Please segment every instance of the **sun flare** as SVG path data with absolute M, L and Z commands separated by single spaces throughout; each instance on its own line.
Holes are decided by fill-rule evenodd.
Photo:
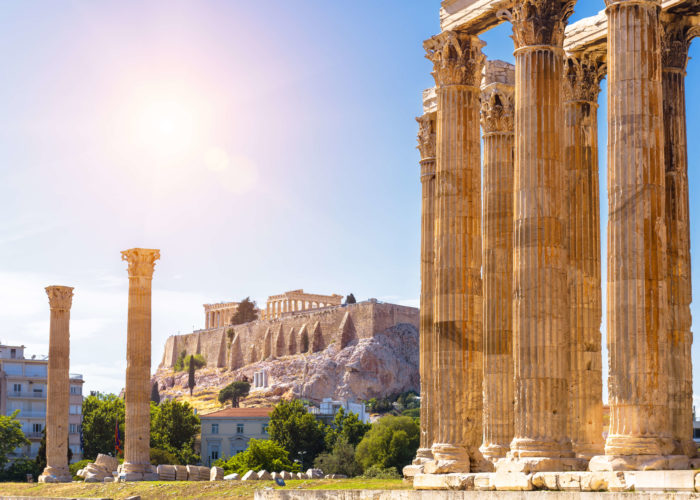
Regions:
M 139 140 L 142 145 L 158 156 L 173 156 L 185 154 L 193 146 L 196 120 L 194 111 L 184 103 L 171 100 L 156 100 L 145 105 L 141 111 L 137 124 Z

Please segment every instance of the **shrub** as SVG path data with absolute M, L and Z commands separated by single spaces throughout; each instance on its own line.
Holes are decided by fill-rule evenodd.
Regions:
M 402 478 L 395 467 L 390 467 L 384 468 L 378 465 L 373 465 L 366 469 L 361 478 L 372 479 L 399 479 Z
M 203 355 L 199 354 L 189 355 L 183 350 L 180 354 L 173 368 L 174 371 L 189 371 L 190 359 L 193 358 L 195 370 L 199 369 L 206 366 L 206 360 Z
M 285 449 L 273 441 L 269 440 L 264 440 L 250 439 L 248 448 L 243 452 L 239 453 L 228 459 L 223 458 L 216 461 L 215 465 L 224 469 L 226 474 L 237 473 L 241 476 L 250 470 L 259 471 L 264 469 L 270 472 L 279 472 L 283 471 L 296 472 L 300 471 L 299 465 L 289 460 L 289 455 Z
M 33 476 L 33 480 L 36 481 L 38 477 L 41 473 L 43 469 L 39 469 L 35 460 L 27 458 L 18 458 L 10 463 L 8 467 L 0 472 L 0 480 L 14 482 L 27 482 L 27 474 L 31 474 Z
M 172 465 L 179 465 L 180 461 L 176 455 L 165 450 L 156 448 L 150 448 L 150 463 L 155 466 L 163 464 Z
M 418 425 L 412 418 L 403 416 L 399 417 L 387 416 L 376 422 L 358 445 L 356 451 L 356 458 L 366 472 L 372 466 L 377 465 L 384 469 L 393 467 L 397 470 L 401 470 L 410 463 L 418 448 L 420 429 Z
M 83 481 L 83 478 L 79 477 L 76 475 L 78 471 L 85 468 L 88 464 L 94 462 L 89 459 L 84 459 L 69 465 L 69 470 L 73 479 L 79 481 Z
M 335 443 L 334 447 L 330 453 L 322 453 L 314 460 L 314 466 L 320 469 L 326 474 L 341 474 L 353 477 L 362 473 L 362 468 L 355 459 L 355 448 L 343 437 L 339 437 Z

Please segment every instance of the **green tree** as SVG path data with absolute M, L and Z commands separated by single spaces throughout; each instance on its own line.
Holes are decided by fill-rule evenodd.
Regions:
M 237 325 L 247 323 L 258 319 L 258 313 L 256 303 L 250 300 L 250 297 L 247 297 L 239 303 L 235 312 L 231 319 L 231 325 Z
M 314 466 L 320 469 L 326 474 L 341 474 L 353 477 L 362 474 L 362 468 L 357 461 L 355 455 L 355 449 L 353 445 L 349 443 L 345 437 L 342 436 L 336 440 L 331 452 L 318 454 L 314 462 Z
M 179 458 L 175 454 L 168 451 L 157 448 L 150 448 L 150 463 L 155 466 L 164 464 L 171 465 L 181 465 Z
M 350 294 L 346 296 L 345 303 L 348 304 L 354 304 L 357 302 L 353 293 L 350 293 Z
M 125 417 L 123 400 L 113 394 L 104 394 L 97 392 L 85 398 L 83 402 L 83 421 L 82 425 L 83 435 L 83 457 L 94 460 L 99 453 L 114 455 L 115 451 L 115 425 L 118 421 L 123 450 L 124 436 L 124 425 Z
M 306 469 L 312 465 L 317 455 L 325 450 L 325 440 L 326 426 L 314 418 L 298 400 L 278 403 L 270 416 L 268 428 L 270 438 L 284 448 L 292 459 L 301 462 L 302 468 Z
M 365 471 L 374 465 L 384 468 L 394 467 L 400 471 L 406 465 L 410 463 L 418 448 L 420 430 L 418 424 L 410 417 L 385 416 L 376 422 L 358 445 L 356 451 L 356 458 Z
M 383 398 L 378 400 L 375 398 L 371 398 L 367 403 L 368 408 L 371 413 L 386 413 L 392 411 L 394 408 L 391 402 L 388 398 Z
M 290 460 L 288 452 L 281 446 L 275 442 L 270 440 L 263 440 L 251 439 L 246 450 L 228 459 L 220 459 L 214 464 L 223 468 L 227 474 L 236 473 L 243 475 L 249 470 L 259 471 L 264 469 L 270 472 L 279 472 L 283 471 L 296 472 L 300 470 L 299 464 L 294 463 Z
M 160 396 L 157 382 L 152 383 L 151 397 L 151 401 L 155 403 L 156 405 L 160 403 Z
M 194 453 L 195 440 L 200 430 L 200 420 L 189 403 L 173 400 L 163 401 L 160 405 L 151 404 L 151 428 L 150 445 L 152 449 L 158 449 L 176 456 L 180 464 L 184 465 L 196 463 L 200 458 Z
M 204 356 L 200 354 L 187 355 L 186 351 L 182 350 L 180 354 L 173 367 L 173 370 L 177 372 L 180 371 L 189 371 L 190 361 L 193 360 L 194 362 L 195 370 L 199 369 L 206 366 L 206 360 Z
M 420 408 L 420 400 L 417 393 L 414 391 L 408 391 L 399 395 L 396 401 L 400 411 L 412 409 Z
M 353 447 L 357 446 L 367 432 L 371 429 L 371 424 L 364 424 L 355 413 L 351 412 L 346 413 L 342 406 L 335 415 L 334 419 L 327 431 L 326 436 L 327 449 L 333 449 L 337 440 L 342 438 Z
M 6 469 L 0 470 L 0 481 L 11 482 L 27 482 L 27 474 L 31 474 L 34 480 L 36 480 L 43 470 L 38 468 L 35 460 L 25 457 L 14 459 L 12 462 Z
M 194 357 L 192 354 L 189 359 L 188 382 L 188 387 L 190 391 L 190 395 L 192 396 L 193 390 L 195 386 L 195 366 Z
M 227 401 L 231 401 L 232 407 L 236 408 L 239 407 L 239 400 L 247 396 L 250 390 L 250 383 L 246 381 L 235 381 L 225 387 L 219 392 L 218 400 L 223 406 Z
M 29 444 L 29 442 L 22 431 L 21 424 L 17 418 L 20 410 L 15 410 L 10 416 L 0 415 L 0 470 L 3 470 L 8 461 L 8 455 L 18 447 Z

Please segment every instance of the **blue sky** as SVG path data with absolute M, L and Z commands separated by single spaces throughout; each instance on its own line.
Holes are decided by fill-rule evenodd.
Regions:
M 153 301 L 153 360 L 157 366 L 166 336 L 204 326 L 202 303 L 237 300 L 249 295 L 263 304 L 268 295 L 299 288 L 316 293 L 339 293 L 415 305 L 419 296 L 420 189 L 415 117 L 421 113 L 421 91 L 433 84 L 421 42 L 439 31 L 438 0 L 271 1 L 109 1 L 97 2 L 7 3 L 0 13 L 4 29 L 0 53 L 6 70 L 0 86 L 0 206 L 5 216 L 0 221 L 0 316 L 4 319 L 0 342 L 27 344 L 31 353 L 47 353 L 48 305 L 43 287 L 54 283 L 76 287 L 72 315 L 72 371 L 84 373 L 88 390 L 118 391 L 124 384 L 127 298 L 127 273 L 118 251 L 136 246 L 161 248 L 162 259 L 155 268 Z M 483 36 L 488 57 L 513 62 L 509 25 L 501 25 Z M 692 132 L 697 131 L 700 97 L 688 91 L 691 194 L 700 182 L 693 166 L 700 153 Z M 601 93 L 601 214 L 605 220 L 605 92 Z M 581 0 L 572 21 L 603 9 L 603 0 Z M 698 88 L 700 69 L 691 60 L 686 86 Z M 700 245 L 698 225 L 693 226 L 693 250 Z M 698 297 L 698 266 L 694 266 L 695 293 Z M 700 212 L 691 196 L 691 214 Z

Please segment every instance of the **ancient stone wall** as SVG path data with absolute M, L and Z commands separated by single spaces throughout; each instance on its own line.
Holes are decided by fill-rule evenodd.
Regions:
M 301 345 L 308 345 L 309 350 L 320 350 L 335 342 L 346 345 L 356 339 L 369 338 L 399 323 L 413 324 L 418 329 L 419 313 L 417 308 L 381 303 L 374 301 L 366 301 L 361 303 L 324 309 L 319 311 L 302 312 L 279 319 L 260 320 L 246 324 L 199 331 L 183 335 L 170 336 L 166 341 L 163 357 L 159 368 L 172 368 L 183 349 L 188 354 L 200 354 L 204 356 L 208 367 L 236 368 L 241 364 L 266 358 L 265 338 L 269 338 L 272 345 L 272 355 L 276 354 L 277 339 L 282 332 L 283 355 L 289 355 L 289 345 L 295 345 L 295 351 L 300 352 Z M 237 337 L 234 357 L 230 353 L 229 329 L 233 332 L 230 336 L 232 342 Z M 302 341 L 302 337 L 308 337 L 308 343 Z M 290 335 L 295 337 L 291 343 Z

